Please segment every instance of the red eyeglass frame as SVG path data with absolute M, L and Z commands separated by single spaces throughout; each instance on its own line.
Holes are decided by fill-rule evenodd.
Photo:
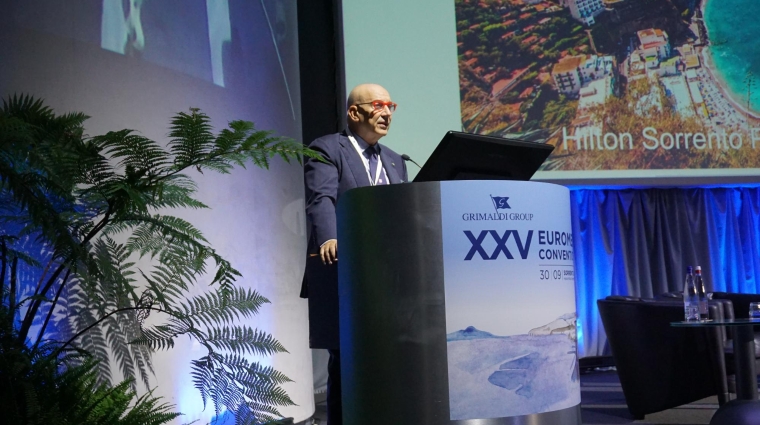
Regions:
M 372 100 L 374 101 L 369 102 L 357 103 L 353 105 L 357 105 L 355 106 L 368 104 L 372 105 L 374 111 L 379 111 L 386 107 L 387 107 L 392 114 L 397 108 L 398 104 L 390 101 Z

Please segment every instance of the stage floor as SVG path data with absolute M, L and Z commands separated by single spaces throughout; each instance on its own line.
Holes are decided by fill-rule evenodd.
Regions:
M 635 421 L 628 411 L 619 381 L 615 370 L 599 370 L 581 374 L 581 401 L 583 425 L 607 425 L 630 424 L 669 425 L 673 424 L 684 425 L 696 425 L 709 424 L 710 419 L 718 407 L 717 397 L 711 397 L 686 405 L 653 414 L 647 415 L 644 420 Z M 325 398 L 324 394 L 315 394 L 316 410 L 314 418 L 301 424 L 306 425 L 316 424 L 326 425 L 327 421 Z

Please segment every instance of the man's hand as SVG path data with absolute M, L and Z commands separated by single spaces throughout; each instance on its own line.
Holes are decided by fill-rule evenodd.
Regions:
M 331 264 L 338 261 L 337 254 L 337 239 L 330 239 L 321 245 L 320 250 L 320 256 L 322 260 L 323 264 Z

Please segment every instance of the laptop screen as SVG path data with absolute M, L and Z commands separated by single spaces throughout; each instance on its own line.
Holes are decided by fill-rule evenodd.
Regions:
M 448 131 L 415 178 L 414 182 L 461 180 L 529 180 L 553 150 L 555 146 L 519 140 L 450 131 Z

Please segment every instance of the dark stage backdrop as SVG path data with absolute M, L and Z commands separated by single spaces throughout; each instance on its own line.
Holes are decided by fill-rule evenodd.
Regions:
M 686 265 L 702 265 L 708 291 L 746 292 L 757 293 L 760 287 L 757 276 L 760 271 L 760 188 L 754 187 L 717 188 L 613 190 L 572 190 L 571 199 L 575 242 L 579 353 L 581 357 L 603 354 L 606 340 L 595 300 L 611 295 L 625 295 L 652 297 L 665 292 L 682 290 Z

